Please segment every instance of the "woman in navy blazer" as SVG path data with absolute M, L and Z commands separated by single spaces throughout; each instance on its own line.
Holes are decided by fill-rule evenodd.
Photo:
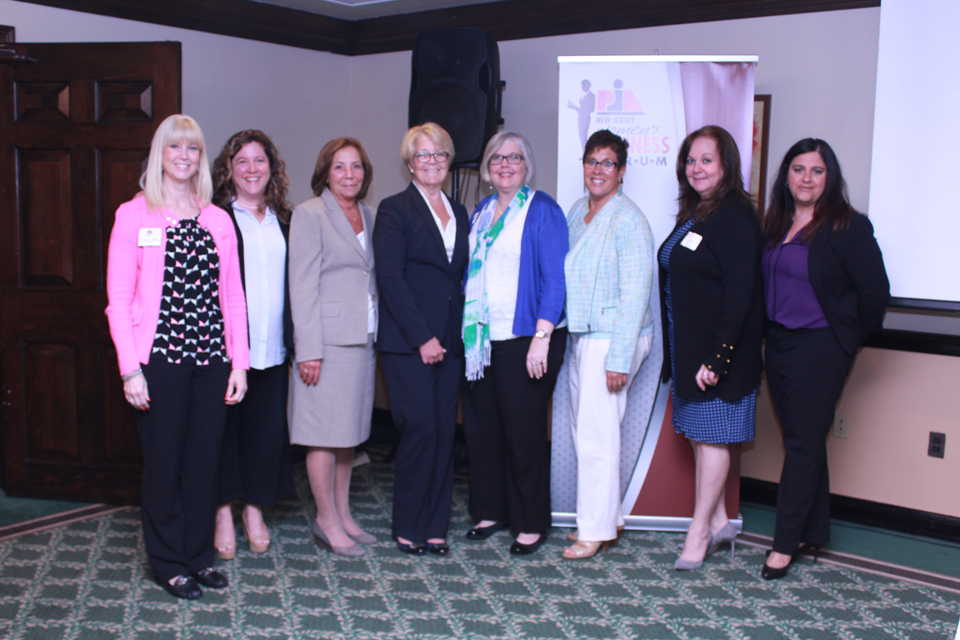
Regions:
M 825 440 L 834 419 L 835 409 L 858 347 L 882 321 L 890 291 L 881 253 L 868 218 L 851 208 L 835 153 L 825 141 L 808 138 L 793 145 L 781 163 L 764 223 L 766 240 L 762 264 L 768 322 L 766 345 L 766 365 L 770 394 L 783 431 L 785 458 L 778 493 L 774 547 L 761 571 L 765 580 L 785 577 L 791 562 L 809 546 L 815 549 L 829 541 L 829 484 Z
M 378 207 L 373 238 L 381 303 L 377 345 L 389 395 L 393 420 L 401 435 L 396 457 L 393 516 L 393 534 L 399 550 L 419 556 L 428 551 L 441 556 L 450 552 L 445 540 L 452 502 L 453 450 L 459 383 L 463 368 L 462 317 L 464 304 L 462 280 L 467 259 L 468 217 L 464 206 L 447 198 L 441 189 L 455 153 L 450 135 L 437 124 L 429 123 L 409 129 L 401 146 L 401 156 L 414 178 L 407 190 L 383 200 Z

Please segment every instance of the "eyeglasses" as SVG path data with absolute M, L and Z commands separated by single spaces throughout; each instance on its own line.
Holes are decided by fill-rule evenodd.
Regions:
M 593 169 L 599 165 L 603 171 L 609 172 L 619 164 L 610 160 L 598 161 L 592 158 L 588 159 L 583 161 L 583 163 L 587 168 Z
M 520 154 L 510 154 L 506 156 L 498 154 L 492 155 L 489 160 L 489 164 L 494 165 L 501 165 L 505 159 L 508 164 L 515 165 L 519 164 L 524 160 L 524 156 Z
M 422 152 L 415 153 L 413 157 L 420 163 L 428 163 L 431 157 L 438 163 L 443 163 L 448 159 L 450 154 L 442 151 L 441 152 L 431 153 L 433 154 Z

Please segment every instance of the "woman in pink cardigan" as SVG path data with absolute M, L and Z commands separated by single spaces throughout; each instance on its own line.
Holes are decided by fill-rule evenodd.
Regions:
M 173 115 L 162 122 L 153 139 L 147 167 L 140 181 L 143 191 L 117 210 L 109 247 L 106 313 L 117 352 L 126 400 L 135 408 L 144 461 L 141 509 L 146 550 L 157 582 L 175 597 L 193 599 L 202 597 L 201 585 L 211 588 L 227 587 L 227 578 L 212 568 L 217 464 L 227 405 L 239 403 L 245 394 L 249 357 L 245 300 L 241 282 L 235 229 L 227 213 L 210 204 L 212 185 L 202 132 L 196 122 L 186 115 Z

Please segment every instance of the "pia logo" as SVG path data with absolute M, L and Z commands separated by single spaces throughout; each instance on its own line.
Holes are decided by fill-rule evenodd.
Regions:
M 643 115 L 644 111 L 632 90 L 622 88 L 624 84 L 622 80 L 616 79 L 613 84 L 613 90 L 601 90 L 597 91 L 597 111 L 598 115 L 602 113 L 613 115 Z

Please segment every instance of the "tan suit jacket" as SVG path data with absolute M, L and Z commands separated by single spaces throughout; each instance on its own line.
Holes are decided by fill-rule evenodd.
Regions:
M 367 248 L 362 247 L 342 209 L 328 188 L 322 194 L 299 205 L 292 214 L 289 239 L 291 305 L 294 328 L 295 363 L 324 358 L 324 345 L 365 345 L 368 340 L 368 294 L 374 296 L 375 305 L 377 292 L 372 237 L 375 216 L 366 205 L 360 203 Z

